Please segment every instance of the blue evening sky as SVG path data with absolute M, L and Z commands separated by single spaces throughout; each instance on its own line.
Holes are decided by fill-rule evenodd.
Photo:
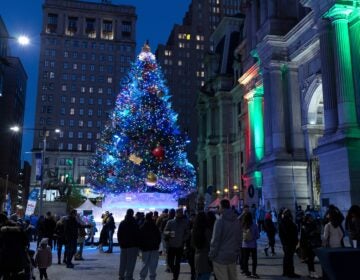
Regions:
M 23 34 L 29 35 L 32 43 L 26 47 L 19 47 L 12 41 L 10 45 L 11 49 L 11 55 L 16 56 L 20 58 L 24 66 L 28 76 L 27 95 L 24 127 L 30 128 L 34 128 L 34 120 L 35 104 L 37 87 L 38 65 L 40 42 L 40 36 L 42 20 L 42 6 L 43 0 L 11 0 L 6 1 L 2 0 L 1 3 L 0 14 L 9 32 L 10 36 L 17 36 Z M 137 15 L 137 51 L 138 53 L 143 43 L 148 39 L 154 52 L 159 43 L 165 44 L 167 40 L 173 25 L 182 23 L 182 19 L 188 9 L 191 0 L 113 0 L 112 3 L 117 4 L 125 4 L 135 6 Z M 32 148 L 33 133 L 29 131 L 25 131 L 23 140 L 22 159 L 27 160 L 31 163 L 31 156 L 30 152 Z M 102 2 L 94 0 L 91 2 Z

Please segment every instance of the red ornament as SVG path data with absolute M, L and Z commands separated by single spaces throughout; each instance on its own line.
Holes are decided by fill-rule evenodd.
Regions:
M 152 152 L 153 156 L 157 158 L 158 159 L 162 160 L 164 158 L 165 152 L 164 148 L 162 146 L 158 146 L 152 150 Z

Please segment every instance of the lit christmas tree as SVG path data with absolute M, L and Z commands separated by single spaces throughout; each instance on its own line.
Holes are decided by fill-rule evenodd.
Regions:
M 105 128 L 97 145 L 97 149 L 90 168 L 90 182 L 96 192 L 115 194 L 130 192 L 159 192 L 172 193 L 177 197 L 183 196 L 194 190 L 196 179 L 194 167 L 188 162 L 185 150 L 186 140 L 184 136 L 180 134 L 180 129 L 176 123 L 177 115 L 171 108 L 170 97 L 161 72 L 154 56 L 151 52 L 149 47 L 146 43 L 126 77 L 122 82 L 122 88 L 116 100 L 115 108 L 110 117 L 110 121 Z

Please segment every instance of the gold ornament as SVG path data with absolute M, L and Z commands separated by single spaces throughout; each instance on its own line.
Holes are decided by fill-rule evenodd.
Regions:
M 130 154 L 129 159 L 129 160 L 138 165 L 140 165 L 143 160 L 143 159 L 139 157 L 134 154 Z
M 151 186 L 155 186 L 157 183 L 157 177 L 153 172 L 149 172 L 147 175 L 146 182 L 145 180 L 146 185 Z

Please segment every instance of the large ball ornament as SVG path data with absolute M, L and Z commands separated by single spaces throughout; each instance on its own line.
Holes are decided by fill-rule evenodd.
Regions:
M 157 177 L 153 172 L 149 172 L 147 175 L 147 177 L 145 181 L 146 185 L 149 186 L 155 186 L 157 183 Z
M 158 146 L 156 147 L 152 150 L 152 152 L 153 156 L 157 158 L 158 159 L 163 159 L 165 154 L 165 151 L 163 147 L 162 146 Z

